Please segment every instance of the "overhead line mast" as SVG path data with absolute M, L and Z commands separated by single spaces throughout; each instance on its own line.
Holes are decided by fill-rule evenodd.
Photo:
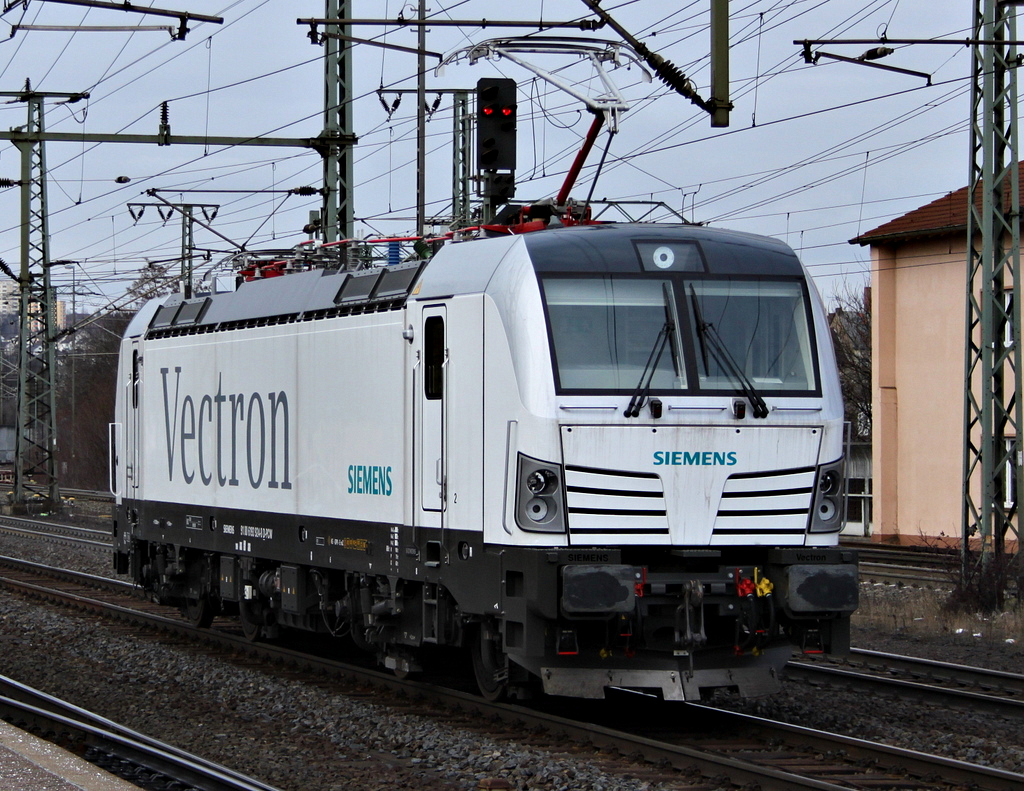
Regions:
M 47 218 L 45 153 L 43 146 L 29 139 L 14 142 L 21 155 L 21 254 L 19 277 L 19 359 L 13 500 L 16 506 L 25 507 L 29 500 L 34 500 L 44 508 L 60 507 L 56 463 L 55 360 L 52 338 L 55 330 L 55 312 L 50 281 L 49 239 Z M 17 93 L 0 93 L 27 104 L 27 121 L 24 130 L 30 138 L 44 132 L 44 103 L 46 99 L 59 99 L 70 103 L 79 101 L 87 95 L 32 91 L 27 80 L 25 90 Z
M 1008 534 L 1019 541 L 1018 502 L 1022 491 L 1022 449 L 1021 356 L 1020 213 L 1016 71 L 1016 3 L 993 0 L 978 0 L 975 7 L 974 34 L 981 43 L 973 47 L 972 68 L 971 168 L 968 195 L 968 268 L 966 306 L 966 327 L 962 562 L 965 581 L 980 571 L 982 587 L 994 594 L 989 606 L 1002 606 L 1003 584 L 986 585 L 984 579 L 993 569 L 995 558 L 1003 557 Z M 980 544 L 980 570 L 972 565 L 971 541 Z
M 328 243 L 352 237 L 354 231 L 353 186 L 353 162 L 350 146 L 343 140 L 347 136 L 352 139 L 352 45 L 342 40 L 350 34 L 350 26 L 340 22 L 339 17 L 348 17 L 351 0 L 325 0 L 325 16 L 329 18 L 322 41 L 324 48 L 324 130 L 321 136 L 325 143 L 320 151 L 323 158 L 324 199 L 321 219 L 323 240 Z

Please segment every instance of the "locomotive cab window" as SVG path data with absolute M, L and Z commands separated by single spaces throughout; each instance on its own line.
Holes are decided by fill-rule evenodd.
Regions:
M 696 351 L 697 382 L 701 390 L 728 390 L 736 385 L 737 373 L 741 374 L 761 392 L 817 392 L 817 381 L 813 337 L 810 329 L 809 314 L 804 288 L 800 281 L 729 279 L 702 279 L 688 282 L 686 286 L 691 331 Z
M 589 278 L 549 278 L 544 280 L 544 290 L 560 390 L 592 390 L 633 391 L 649 366 L 654 368 L 650 387 L 664 392 L 686 388 L 686 374 L 681 362 L 676 304 L 672 282 L 661 278 L 606 277 Z
M 132 404 L 132 408 L 138 408 L 139 402 L 139 384 L 141 376 L 141 358 L 138 349 L 134 349 L 132 353 L 132 375 L 131 382 Z
M 443 397 L 443 368 L 445 349 L 444 319 L 440 316 L 429 316 L 424 323 L 424 395 L 429 400 L 437 400 Z

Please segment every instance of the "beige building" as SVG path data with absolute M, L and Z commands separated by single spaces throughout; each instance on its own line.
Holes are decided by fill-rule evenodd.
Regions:
M 963 188 L 853 239 L 851 244 L 870 245 L 872 262 L 873 450 L 874 519 L 873 540 L 906 544 L 959 545 L 962 531 L 962 506 L 965 337 L 967 188 Z

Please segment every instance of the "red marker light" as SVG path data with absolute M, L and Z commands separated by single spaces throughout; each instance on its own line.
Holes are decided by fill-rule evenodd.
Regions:
M 504 116 L 511 116 L 513 112 L 513 108 L 509 107 L 503 107 L 501 111 Z
M 494 112 L 494 108 L 491 106 L 486 106 L 481 110 L 485 116 L 491 116 Z

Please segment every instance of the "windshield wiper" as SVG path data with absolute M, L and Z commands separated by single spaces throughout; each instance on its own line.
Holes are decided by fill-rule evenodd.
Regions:
M 696 293 L 691 283 L 690 290 L 692 307 L 705 370 L 710 374 L 708 366 L 708 350 L 721 368 L 725 369 L 737 383 L 739 393 L 748 399 L 752 408 L 753 416 L 757 418 L 766 418 L 769 413 L 768 406 L 753 384 L 742 371 L 724 343 L 713 324 L 703 320 Z
M 638 417 L 641 409 L 646 403 L 653 377 L 656 371 L 666 344 L 671 343 L 672 336 L 675 331 L 675 323 L 672 316 L 671 307 L 671 291 L 668 283 L 663 283 L 663 293 L 665 301 L 665 322 L 657 336 L 636 388 L 633 393 L 624 413 L 625 417 Z M 673 345 L 672 354 L 676 372 L 678 373 L 678 358 Z
M 667 318 L 665 323 L 659 332 L 637 386 L 623 415 L 627 417 L 638 417 L 641 409 L 646 403 L 651 383 L 666 344 L 675 330 L 675 325 L 671 318 Z

